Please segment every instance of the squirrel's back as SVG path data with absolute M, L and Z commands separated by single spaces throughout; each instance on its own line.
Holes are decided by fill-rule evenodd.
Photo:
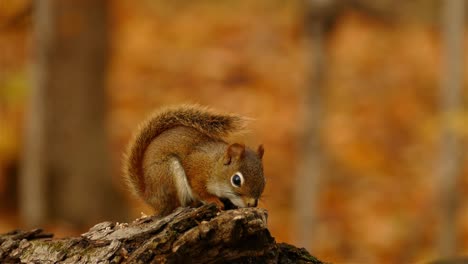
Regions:
M 128 146 L 124 159 L 124 175 L 133 192 L 141 197 L 145 192 L 145 187 L 142 164 L 146 150 L 150 143 L 162 133 L 173 128 L 181 126 L 192 128 L 205 135 L 214 139 L 222 139 L 229 134 L 243 129 L 245 124 L 245 119 L 240 116 L 228 114 L 221 114 L 207 108 L 196 105 L 182 105 L 180 106 L 170 107 L 154 112 L 148 119 L 142 123 Z

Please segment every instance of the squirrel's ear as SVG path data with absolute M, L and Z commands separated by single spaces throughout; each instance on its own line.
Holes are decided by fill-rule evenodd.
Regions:
M 259 144 L 257 151 L 257 155 L 258 155 L 260 159 L 262 159 L 264 154 L 264 148 L 262 144 L 260 146 Z
M 233 159 L 239 160 L 243 158 L 245 153 L 245 145 L 243 144 L 234 143 L 230 145 L 229 145 L 226 151 L 224 159 L 224 163 L 225 165 L 229 165 Z

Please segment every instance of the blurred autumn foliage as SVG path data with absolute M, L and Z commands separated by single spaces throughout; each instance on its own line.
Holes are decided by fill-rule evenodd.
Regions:
M 326 39 L 326 48 L 328 56 L 325 84 L 325 117 L 322 136 L 327 159 L 320 192 L 317 224 L 310 235 L 313 242 L 312 254 L 324 260 L 339 263 L 413 263 L 434 258 L 437 227 L 434 206 L 437 202 L 435 176 L 442 119 L 448 119 L 466 147 L 468 132 L 468 115 L 462 111 L 443 116 L 439 114 L 441 59 L 441 40 L 434 15 L 437 5 L 430 5 L 435 1 L 414 1 L 388 13 L 392 21 L 349 9 L 340 13 Z M 169 104 L 195 102 L 221 110 L 243 114 L 254 118 L 249 133 L 238 136 L 249 145 L 265 144 L 265 173 L 268 178 L 266 191 L 259 206 L 268 208 L 270 229 L 277 240 L 294 243 L 293 230 L 293 183 L 298 164 L 298 152 L 302 113 L 298 106 L 307 89 L 307 85 L 309 43 L 304 34 L 304 17 L 300 1 L 243 0 L 233 1 L 173 1 L 151 0 L 139 1 L 117 0 L 111 2 L 111 58 L 108 76 L 109 116 L 108 127 L 112 142 L 115 185 L 120 186 L 120 169 L 121 153 L 135 127 L 153 109 Z M 18 165 L 21 159 L 23 119 L 31 84 L 30 68 L 34 63 L 31 14 L 27 12 L 29 0 L 0 1 L 0 201 L 0 233 L 21 226 L 17 214 L 15 185 Z M 457 252 L 468 255 L 468 204 L 463 202 L 468 198 L 468 169 L 465 156 L 462 180 L 459 184 L 459 209 L 456 223 L 460 242 Z M 136 218 L 141 212 L 151 213 L 149 208 L 130 197 L 122 186 L 121 191 L 132 201 L 129 211 Z M 466 99 L 468 68 L 465 68 L 463 85 Z

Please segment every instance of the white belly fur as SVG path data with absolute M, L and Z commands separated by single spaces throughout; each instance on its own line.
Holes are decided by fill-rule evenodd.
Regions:
M 194 199 L 192 191 L 187 179 L 184 168 L 182 166 L 179 160 L 175 157 L 173 158 L 172 158 L 170 163 L 172 174 L 174 178 L 174 182 L 176 186 L 178 197 L 180 202 L 182 206 L 186 206 L 190 204 Z

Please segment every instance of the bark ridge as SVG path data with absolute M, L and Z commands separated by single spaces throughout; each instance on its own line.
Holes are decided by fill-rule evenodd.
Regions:
M 284 243 L 276 243 L 267 227 L 267 210 L 256 208 L 245 208 L 233 210 L 220 211 L 213 205 L 205 205 L 198 208 L 180 208 L 168 216 L 161 218 L 153 216 L 138 219 L 131 223 L 123 223 L 105 222 L 97 224 L 87 232 L 78 237 L 53 239 L 51 234 L 44 233 L 41 229 L 37 229 L 29 231 L 13 231 L 0 236 L 0 263 L 312 263 L 316 264 L 323 263 L 311 255 L 304 249 L 300 249 Z

